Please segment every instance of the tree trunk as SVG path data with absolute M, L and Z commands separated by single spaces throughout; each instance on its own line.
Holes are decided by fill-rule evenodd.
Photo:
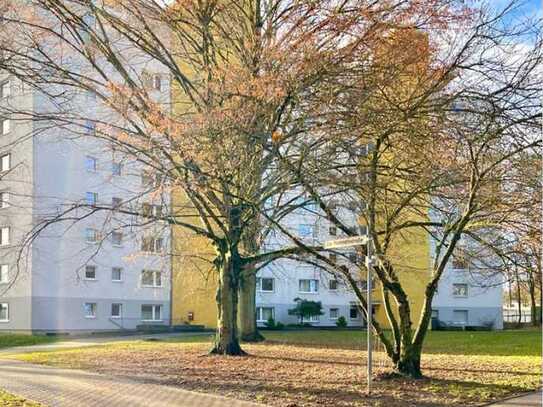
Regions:
M 533 273 L 533 270 L 530 270 L 530 275 L 529 273 L 527 284 L 530 300 L 531 322 L 532 326 L 538 326 L 539 321 L 538 320 L 537 311 L 536 288 L 536 284 Z
M 239 315 L 239 323 L 241 334 L 241 340 L 248 342 L 256 342 L 263 341 L 265 338 L 260 333 L 257 328 L 256 315 L 256 275 L 253 269 L 244 271 L 242 281 L 241 279 L 239 290 L 239 305 L 238 309 Z
M 218 321 L 217 331 L 214 346 L 211 351 L 212 354 L 239 356 L 247 354 L 240 347 L 237 322 L 238 300 L 238 296 L 240 264 L 239 256 L 227 253 L 221 255 L 217 265 L 219 277 L 217 293 Z
M 421 365 L 420 367 L 421 357 L 421 349 L 411 345 L 406 348 L 408 349 L 402 348 L 400 355 L 400 357 L 395 367 L 397 372 L 404 376 L 410 377 L 415 379 L 422 378 Z

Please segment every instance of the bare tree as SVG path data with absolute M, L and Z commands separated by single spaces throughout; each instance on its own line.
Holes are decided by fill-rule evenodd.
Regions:
M 330 197 L 340 193 L 359 203 L 361 222 L 370 238 L 378 263 L 375 272 L 379 281 L 382 299 L 392 332 L 391 338 L 385 334 L 383 327 L 375 323 L 374 328 L 399 373 L 412 377 L 420 377 L 422 348 L 431 317 L 432 300 L 448 263 L 474 247 L 494 258 L 490 268 L 493 276 L 502 271 L 503 243 L 511 226 L 518 223 L 517 212 L 527 209 L 527 202 L 511 188 L 511 168 L 517 167 L 528 153 L 537 154 L 542 143 L 537 135 L 541 118 L 541 79 L 537 72 L 541 65 L 541 39 L 534 21 L 512 27 L 503 23 L 515 6 L 511 6 L 498 13 L 483 9 L 470 11 L 464 19 L 451 26 L 454 30 L 429 29 L 423 33 L 411 27 L 401 30 L 392 30 L 373 51 L 370 62 L 358 65 L 357 76 L 339 78 L 335 84 L 341 89 L 332 96 L 323 89 L 320 96 L 334 100 L 322 111 L 320 131 L 304 138 L 294 152 L 279 155 L 320 208 L 321 214 L 347 236 L 358 234 L 337 215 Z M 435 248 L 429 274 L 426 264 L 419 264 L 419 269 L 406 269 L 405 263 L 410 254 L 402 251 L 402 244 L 415 248 L 428 239 Z M 423 307 L 419 314 L 415 314 L 404 281 L 417 275 L 426 280 Z M 348 272 L 344 274 L 367 314 L 366 299 Z M 305 247 L 317 260 L 334 270 L 334 265 L 323 256 Z M 324 104 L 314 104 L 308 108 L 323 109 Z

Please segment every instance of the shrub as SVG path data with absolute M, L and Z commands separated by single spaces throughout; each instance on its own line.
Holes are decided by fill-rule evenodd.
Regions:
M 273 330 L 280 330 L 284 329 L 284 324 L 280 322 L 276 322 L 273 318 L 269 318 L 264 324 L 268 329 Z
M 347 326 L 347 322 L 345 318 L 346 317 L 340 316 L 337 320 L 336 322 L 336 326 L 339 328 L 346 328 Z

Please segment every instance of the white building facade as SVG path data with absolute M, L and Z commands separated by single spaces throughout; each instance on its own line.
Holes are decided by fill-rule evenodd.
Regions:
M 144 228 L 135 216 L 122 214 L 115 210 L 130 207 L 145 211 L 166 211 L 170 200 L 167 194 L 156 194 L 146 168 L 127 159 L 111 145 L 92 136 L 102 121 L 112 121 L 112 112 L 91 92 L 83 92 L 67 87 L 54 89 L 66 93 L 70 109 L 77 117 L 73 125 L 61 126 L 58 122 L 32 118 L 57 108 L 49 96 L 4 73 L 0 73 L 0 113 L 2 129 L 0 136 L 0 284 L 0 330 L 27 332 L 66 332 L 71 333 L 131 329 L 143 324 L 169 325 L 170 319 L 170 290 L 169 229 L 165 224 Z M 132 56 L 134 70 L 151 74 L 149 93 L 160 103 L 169 103 L 170 93 L 168 76 L 154 61 Z M 66 219 L 61 222 L 56 222 L 32 236 L 31 232 L 56 215 Z M 68 64 L 77 64 L 77 58 L 66 58 Z

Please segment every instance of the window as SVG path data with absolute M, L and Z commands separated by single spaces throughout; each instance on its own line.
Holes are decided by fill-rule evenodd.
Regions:
M 147 252 L 159 252 L 162 250 L 163 246 L 163 238 L 145 237 L 142 240 L 142 251 Z
M 312 235 L 313 233 L 313 226 L 311 225 L 305 224 L 302 224 L 298 225 L 298 233 L 300 237 L 307 237 Z
M 336 264 L 337 262 L 337 255 L 334 253 L 330 253 L 329 255 L 329 259 L 331 263 Z
M 2 135 L 6 135 L 10 132 L 11 122 L 10 124 L 10 119 L 5 118 L 0 120 L 0 126 Z
M 439 319 L 439 311 L 437 310 L 432 310 L 431 317 L 433 319 Z
M 118 303 L 113 303 L 111 307 L 111 318 L 121 318 L 122 316 L 122 304 Z
M 329 229 L 329 235 L 332 236 L 336 236 L 337 234 L 337 230 L 336 226 L 330 226 Z
M 88 134 L 94 135 L 96 131 L 96 123 L 92 121 L 88 120 L 86 120 L 84 127 L 85 128 L 85 132 Z
M 116 176 L 120 176 L 122 172 L 122 165 L 121 163 L 113 162 L 112 165 L 112 174 Z
M 112 208 L 119 208 L 122 204 L 122 200 L 121 198 L 113 197 L 112 200 Z
M 122 245 L 123 237 L 123 233 L 119 231 L 113 231 L 111 234 L 111 238 L 112 244 L 116 246 L 120 246 Z
M 141 285 L 147 287 L 162 287 L 162 280 L 161 271 L 147 270 L 143 270 L 141 274 Z
M 4 82 L 0 84 L 0 98 L 5 98 L 10 96 L 11 95 L 11 91 L 10 82 L 8 81 L 4 81 Z
M 84 310 L 85 318 L 96 318 L 97 303 L 84 303 Z
M 458 297 L 467 297 L 468 295 L 468 284 L 464 283 L 454 283 L 453 286 L 453 296 Z
M 85 268 L 85 279 L 88 280 L 95 280 L 96 278 L 96 266 L 91 265 L 87 265 Z
M 141 308 L 141 317 L 142 321 L 161 321 L 162 319 L 162 305 L 142 305 Z
M 84 44 L 89 44 L 91 39 L 91 32 L 94 30 L 96 21 L 94 15 L 90 14 L 91 13 L 87 13 L 82 17 L 83 25 L 79 34 L 81 39 Z
M 350 311 L 349 313 L 350 319 L 358 319 L 359 317 L 359 312 L 358 307 L 354 306 L 352 306 L 350 307 Z
M 468 311 L 466 310 L 453 310 L 453 321 L 455 324 L 462 325 L 467 325 L 468 323 Z
M 0 157 L 0 172 L 2 172 L 10 170 L 11 166 L 11 155 L 9 154 L 5 154 L 1 156 Z
M 0 193 L 0 209 L 3 209 L 9 207 L 9 193 L 5 191 L 1 192 Z
M 312 315 L 309 317 L 302 317 L 302 323 L 307 322 L 319 322 L 320 320 L 320 316 L 318 315 Z
M 94 192 L 86 192 L 86 201 L 87 205 L 94 206 L 96 205 L 98 197 L 98 194 Z
M 9 304 L 7 303 L 0 303 L 0 322 L 8 322 L 9 320 Z
M 329 290 L 337 290 L 338 286 L 338 281 L 334 279 L 330 280 L 329 281 Z
M 257 278 L 257 290 L 263 292 L 273 292 L 274 290 L 274 278 Z
M 95 229 L 91 228 L 87 228 L 85 231 L 85 237 L 87 242 L 91 243 L 95 243 L 99 241 L 100 237 L 100 233 Z
M 9 279 L 8 273 L 9 271 L 9 267 L 7 264 L 4 264 L 0 265 L 0 284 L 4 284 L 8 283 Z
M 330 308 L 329 315 L 330 315 L 330 319 L 338 319 L 339 315 L 339 309 L 337 308 Z
M 452 262 L 452 268 L 455 269 L 462 270 L 467 268 L 467 263 L 465 259 L 459 258 L 454 258 Z
M 96 172 L 97 170 L 97 162 L 96 158 L 90 156 L 86 156 L 85 159 L 85 169 L 88 171 L 92 172 Z
M 154 74 L 152 78 L 152 85 L 153 89 L 161 91 L 161 78 L 159 74 Z
M 299 292 L 306 293 L 316 293 L 318 292 L 319 284 L 319 280 L 313 279 L 300 279 L 299 282 Z
M 349 261 L 352 263 L 356 263 L 358 261 L 358 257 L 356 253 L 349 253 L 348 258 L 349 256 Z
M 260 322 L 265 322 L 269 320 L 270 318 L 274 318 L 274 308 L 272 307 L 257 307 L 256 309 L 257 317 L 257 321 Z
M 111 280 L 115 282 L 119 282 L 122 281 L 122 268 L 117 267 L 113 267 L 112 270 L 111 276 Z
M 145 217 L 155 217 L 159 218 L 162 216 L 163 212 L 163 207 L 160 205 L 154 205 L 147 203 L 143 203 L 142 206 L 142 215 Z
M 144 187 L 148 187 L 152 186 L 156 187 L 160 186 L 161 182 L 161 178 L 159 174 L 153 174 L 150 170 L 146 170 L 142 172 L 142 184 Z
M 10 228 L 8 227 L 1 227 L 0 230 L 0 246 L 5 246 L 10 244 Z

